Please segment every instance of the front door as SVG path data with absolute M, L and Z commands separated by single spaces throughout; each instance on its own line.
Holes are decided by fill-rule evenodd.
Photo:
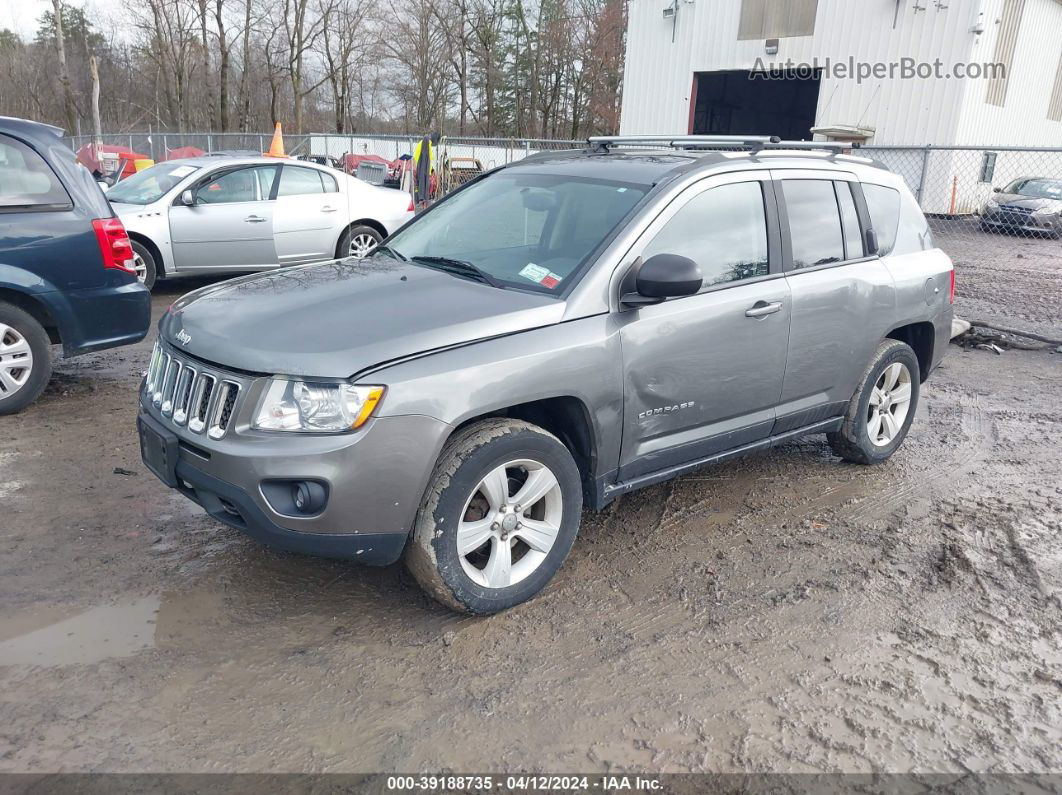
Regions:
M 347 222 L 346 197 L 340 192 L 336 178 L 326 172 L 308 167 L 284 165 L 280 178 L 274 232 L 278 261 L 283 265 L 310 262 L 334 258 L 339 234 Z
M 198 183 L 192 189 L 195 204 L 187 206 L 178 201 L 169 210 L 170 232 L 177 270 L 261 268 L 272 267 L 278 264 L 273 240 L 274 202 L 269 199 L 278 165 L 234 168 L 216 172 Z
M 785 370 L 791 308 L 790 289 L 782 273 L 775 198 L 767 173 L 714 177 L 698 183 L 672 202 L 641 238 L 632 253 L 645 258 L 659 253 L 682 254 L 698 263 L 705 281 L 699 294 L 629 310 L 620 316 L 625 377 L 623 434 L 619 480 L 628 480 L 700 459 L 769 437 L 773 425 Z

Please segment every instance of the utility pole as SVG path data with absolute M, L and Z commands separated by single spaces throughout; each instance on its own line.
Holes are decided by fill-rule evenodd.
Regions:
M 52 0 L 59 72 L 60 81 L 62 88 L 68 132 L 75 132 L 77 125 L 77 115 L 72 93 L 66 59 L 62 17 L 62 5 L 61 0 Z

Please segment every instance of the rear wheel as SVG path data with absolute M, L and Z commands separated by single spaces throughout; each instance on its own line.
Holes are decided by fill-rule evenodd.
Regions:
M 897 340 L 885 339 L 879 346 L 864 374 L 859 387 L 850 402 L 841 430 L 827 435 L 833 452 L 846 460 L 864 464 L 878 463 L 889 458 L 902 443 L 913 421 L 919 397 L 920 370 L 917 356 L 909 346 Z
M 50 341 L 44 328 L 30 315 L 21 309 L 7 304 L 0 303 L 0 415 L 13 414 L 23 409 L 37 398 L 46 386 L 51 374 L 51 356 Z
M 554 435 L 523 421 L 495 418 L 468 427 L 446 444 L 418 512 L 413 538 L 406 551 L 406 564 L 423 588 L 442 604 L 464 613 L 491 614 L 528 600 L 546 586 L 566 558 L 577 534 L 582 506 L 581 474 L 568 450 Z
M 134 240 L 131 244 L 134 255 L 133 260 L 133 264 L 138 280 L 150 290 L 153 286 L 157 278 L 157 265 L 154 257 L 148 248 L 141 243 Z
M 366 225 L 356 225 L 345 231 L 340 243 L 338 254 L 339 258 L 351 257 L 359 259 L 366 256 L 382 241 L 383 237 L 378 230 Z

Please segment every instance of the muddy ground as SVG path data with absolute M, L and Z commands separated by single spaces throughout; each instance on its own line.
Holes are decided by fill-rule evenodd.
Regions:
M 890 462 L 872 469 L 839 462 L 819 436 L 624 497 L 599 515 L 589 514 L 569 561 L 543 596 L 491 619 L 455 616 L 427 599 L 400 566 L 377 570 L 273 552 L 208 519 L 196 506 L 160 485 L 140 464 L 134 427 L 135 390 L 149 344 L 60 363 L 45 397 L 22 415 L 0 420 L 0 771 L 508 771 L 1061 771 L 1062 765 L 1062 354 L 952 350 L 927 387 L 909 441 Z M 1059 330 L 1059 304 L 1040 306 L 1048 250 L 1034 277 L 959 264 L 960 304 Z M 194 282 L 161 286 L 155 297 L 156 314 Z M 1057 297 L 1062 280 L 1055 260 L 1051 288 Z

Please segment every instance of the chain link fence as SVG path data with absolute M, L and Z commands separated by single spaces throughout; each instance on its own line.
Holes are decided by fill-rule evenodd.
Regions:
M 960 293 L 989 311 L 1000 288 L 999 270 L 1005 270 L 1010 279 L 1015 271 L 1044 268 L 1054 282 L 1062 275 L 1062 148 L 895 146 L 864 146 L 855 153 L 878 161 L 904 178 L 929 219 L 939 246 L 951 256 L 960 270 Z M 387 185 L 409 188 L 412 154 L 419 140 L 415 135 L 284 135 L 288 155 L 321 159 L 355 174 L 366 159 L 376 165 L 361 173 L 385 177 Z M 444 137 L 436 149 L 436 175 L 433 185 L 433 196 L 442 196 L 480 172 L 541 152 L 586 147 L 585 141 L 574 140 Z M 273 134 L 209 133 L 151 133 L 111 134 L 103 136 L 103 143 L 130 149 L 157 162 L 203 152 L 266 152 Z M 75 150 L 92 143 L 91 135 L 67 139 Z M 1041 309 L 1056 318 L 1062 313 L 1054 306 Z

